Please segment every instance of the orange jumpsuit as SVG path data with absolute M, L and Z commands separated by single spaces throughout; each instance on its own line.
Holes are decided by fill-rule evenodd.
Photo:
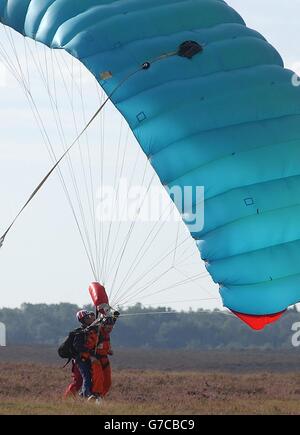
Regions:
M 107 394 L 111 386 L 111 369 L 109 360 L 108 355 L 111 355 L 112 353 L 110 342 L 110 334 L 105 331 L 103 327 L 100 327 L 99 330 L 98 340 L 96 348 L 96 359 L 92 363 L 92 393 L 99 394 L 102 398 Z
M 110 342 L 110 333 L 106 332 L 102 326 L 92 328 L 87 335 L 84 347 L 90 351 L 88 352 L 81 352 L 80 357 L 87 360 L 91 358 L 91 379 L 92 387 L 91 389 L 92 393 L 97 394 L 103 397 L 107 394 L 111 386 L 111 369 L 108 355 L 112 354 Z

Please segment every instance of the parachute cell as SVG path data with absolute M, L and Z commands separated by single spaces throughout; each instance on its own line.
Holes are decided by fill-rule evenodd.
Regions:
M 268 315 L 267 319 L 277 319 L 276 315 L 300 300 L 299 192 L 300 188 L 300 87 L 292 86 L 293 71 L 285 70 L 280 55 L 260 34 L 248 28 L 238 13 L 221 0 L 41 0 L 0 0 L 0 20 L 9 27 L 52 48 L 64 49 L 77 58 L 92 72 L 107 94 L 111 93 L 122 80 L 148 61 L 151 66 L 125 82 L 112 98 L 113 103 L 124 116 L 163 184 L 167 186 L 205 186 L 205 225 L 201 231 L 190 229 L 213 280 L 220 285 L 220 292 L 225 306 L 237 313 L 243 320 Z M 180 56 L 167 56 L 159 62 L 150 62 L 176 50 L 188 40 L 199 44 L 193 59 Z M 183 210 L 183 215 L 192 212 L 196 203 Z M 263 320 L 253 327 L 262 327 L 267 323 Z

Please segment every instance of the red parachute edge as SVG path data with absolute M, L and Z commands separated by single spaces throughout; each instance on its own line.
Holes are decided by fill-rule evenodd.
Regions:
M 281 312 L 268 315 L 253 315 L 240 313 L 235 311 L 231 310 L 237 317 L 249 326 L 254 330 L 260 330 L 264 329 L 265 326 L 278 320 L 283 314 L 286 310 L 281 311 Z

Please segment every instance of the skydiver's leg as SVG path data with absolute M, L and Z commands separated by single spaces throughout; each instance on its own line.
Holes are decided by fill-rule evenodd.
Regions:
M 80 371 L 74 360 L 72 360 L 72 381 L 69 385 L 65 391 L 64 396 L 64 398 L 71 396 L 71 395 L 75 397 L 79 390 L 81 389 L 83 381 L 82 378 Z
M 78 366 L 83 381 L 82 386 L 82 391 L 83 397 L 87 397 L 91 396 L 92 392 L 91 393 L 92 386 L 91 369 L 91 365 L 90 360 L 82 361 L 79 357 L 77 360 L 76 358 L 76 363 Z
M 112 382 L 111 377 L 111 367 L 108 359 L 108 357 L 106 361 L 105 359 L 102 365 L 102 366 L 104 378 L 103 387 L 103 396 L 105 396 L 109 391 L 111 387 Z
M 91 369 L 92 375 L 92 391 L 93 393 L 101 396 L 102 398 L 103 394 L 104 376 L 102 366 L 99 360 L 93 361 L 92 366 L 92 371 Z

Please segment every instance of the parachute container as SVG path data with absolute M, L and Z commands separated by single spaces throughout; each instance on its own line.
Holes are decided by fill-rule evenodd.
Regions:
M 89 287 L 89 292 L 90 294 L 95 307 L 100 307 L 104 305 L 109 305 L 109 302 L 107 294 L 104 286 L 97 282 L 92 282 Z M 105 314 L 105 310 L 101 309 L 98 311 L 103 314 Z

